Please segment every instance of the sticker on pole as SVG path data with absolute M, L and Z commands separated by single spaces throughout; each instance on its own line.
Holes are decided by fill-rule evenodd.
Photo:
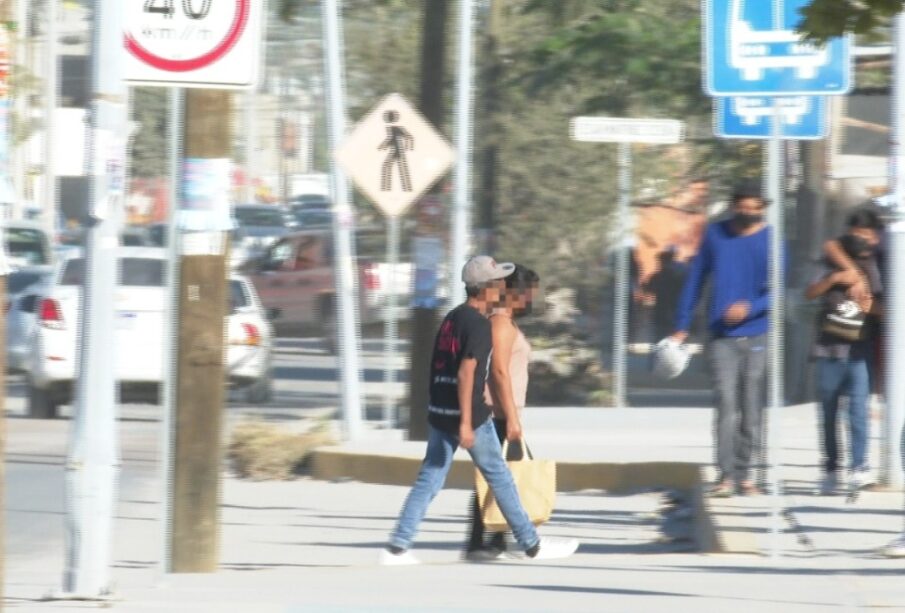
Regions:
M 453 161 L 453 150 L 446 140 L 399 94 L 389 94 L 361 121 L 339 146 L 334 155 L 338 163 L 359 189 L 386 215 L 391 217 L 400 215 L 429 188 L 448 171 Z
M 255 85 L 260 57 L 263 1 L 253 0 L 130 0 L 125 8 L 124 41 L 126 49 L 126 80 L 136 84 L 206 88 L 246 88 Z

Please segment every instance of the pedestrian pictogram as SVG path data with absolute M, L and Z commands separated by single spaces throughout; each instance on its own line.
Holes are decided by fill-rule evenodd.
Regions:
M 412 150 L 414 146 L 414 140 L 407 130 L 398 124 L 400 114 L 394 110 L 389 110 L 384 113 L 384 118 L 387 124 L 387 137 L 377 149 L 389 151 L 383 165 L 381 191 L 391 191 L 393 168 L 398 168 L 399 178 L 403 191 L 412 192 L 411 179 L 406 158 L 406 151 Z
M 453 150 L 444 138 L 399 94 L 390 94 L 360 121 L 335 152 L 336 160 L 358 188 L 387 216 L 394 217 L 401 214 L 447 172 L 453 161 Z

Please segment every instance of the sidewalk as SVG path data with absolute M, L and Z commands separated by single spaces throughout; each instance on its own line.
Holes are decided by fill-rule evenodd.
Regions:
M 542 563 L 526 561 L 468 564 L 459 562 L 469 493 L 462 489 L 445 489 L 432 505 L 414 551 L 426 564 L 417 567 L 383 568 L 374 563 L 408 490 L 406 486 L 306 479 L 289 482 L 250 482 L 224 477 L 221 570 L 215 574 L 160 576 L 159 485 L 152 462 L 158 424 L 152 421 L 123 422 L 126 488 L 117 521 L 113 572 L 121 599 L 112 610 L 142 613 L 148 611 L 346 612 L 351 611 L 656 611 L 692 607 L 697 611 L 854 611 L 872 607 L 905 608 L 904 562 L 879 558 L 873 552 L 903 528 L 903 494 L 868 492 L 855 504 L 809 494 L 818 472 L 813 406 L 785 408 L 781 421 L 783 474 L 787 487 L 782 500 L 788 511 L 775 542 L 770 535 L 770 497 L 732 499 L 710 509 L 731 543 L 744 543 L 753 553 L 704 554 L 691 552 L 687 535 L 664 532 L 656 512 L 662 498 L 649 489 L 587 490 L 559 494 L 556 515 L 541 533 L 577 537 L 584 543 L 573 558 Z M 534 454 L 574 463 L 674 462 L 701 466 L 711 460 L 710 411 L 702 409 L 529 409 L 524 423 Z M 10 483 L 7 504 L 21 519 L 43 521 L 44 545 L 28 551 L 22 538 L 7 544 L 7 606 L 12 610 L 51 612 L 97 608 L 95 604 L 35 602 L 45 593 L 60 586 L 63 565 L 62 506 L 37 508 L 29 504 L 23 483 Z M 46 470 L 63 472 L 59 461 L 65 448 L 64 423 L 38 438 L 33 421 L 9 419 L 10 461 L 21 460 L 24 450 L 47 461 Z M 340 453 L 365 456 L 374 466 L 394 458 L 420 459 L 424 444 L 404 442 L 394 433 L 381 432 L 362 442 L 340 446 Z M 779 558 L 769 557 L 774 541 Z

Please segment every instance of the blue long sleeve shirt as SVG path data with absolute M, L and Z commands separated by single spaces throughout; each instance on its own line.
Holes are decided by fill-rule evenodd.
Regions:
M 770 232 L 768 227 L 748 236 L 737 235 L 729 220 L 708 224 L 699 250 L 693 261 L 682 292 L 678 308 L 676 330 L 688 332 L 694 311 L 707 277 L 712 276 L 711 300 L 708 310 L 708 327 L 715 337 L 737 337 L 762 335 L 768 331 L 770 299 L 769 292 L 769 244 Z M 736 325 L 730 325 L 724 322 L 725 311 L 735 303 L 743 300 L 751 304 L 748 317 Z

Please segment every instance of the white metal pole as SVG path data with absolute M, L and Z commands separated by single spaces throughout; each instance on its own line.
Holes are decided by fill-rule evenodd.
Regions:
M 458 75 L 457 79 L 455 132 L 456 164 L 454 174 L 454 194 L 450 262 L 447 276 L 449 285 L 449 309 L 465 300 L 464 288 L 459 273 L 465 261 L 470 241 L 471 163 L 473 100 L 473 47 L 474 5 L 473 0 L 460 0 L 459 7 Z
M 780 554 L 780 483 L 778 472 L 781 464 L 778 457 L 780 449 L 778 436 L 781 431 L 781 411 L 784 404 L 783 380 L 784 374 L 783 334 L 785 297 L 782 247 L 784 240 L 784 208 L 782 184 L 779 102 L 774 97 L 771 127 L 772 133 L 768 142 L 767 163 L 767 198 L 769 202 L 768 212 L 770 233 L 769 256 L 770 299 L 768 349 L 769 367 L 768 371 L 769 391 L 769 403 L 763 414 L 764 424 L 761 429 L 760 448 L 754 451 L 759 465 L 767 464 L 770 484 L 770 535 L 770 557 L 777 558 Z M 763 458 L 763 449 L 767 450 L 767 458 Z
M 890 213 L 893 220 L 888 224 L 889 236 L 888 271 L 888 303 L 885 309 L 886 347 L 885 385 L 886 397 L 883 427 L 880 480 L 883 485 L 891 488 L 900 489 L 903 485 L 902 461 L 900 457 L 900 439 L 905 421 L 905 379 L 902 374 L 905 363 L 905 280 L 905 208 L 902 201 L 905 196 L 905 149 L 902 145 L 903 137 L 903 118 L 905 114 L 905 14 L 901 13 L 894 18 L 894 49 L 892 101 L 889 165 L 889 182 L 892 204 Z
M 627 307 L 629 276 L 629 265 L 627 245 L 627 221 L 630 204 L 632 175 L 631 170 L 631 143 L 620 143 L 618 151 L 619 185 L 619 198 L 617 214 L 617 236 L 616 240 L 617 250 L 616 270 L 614 294 L 614 334 L 613 357 L 613 385 L 614 407 L 624 408 L 626 404 L 626 354 L 627 320 L 628 312 Z
M 26 194 L 25 159 L 25 147 L 15 143 L 14 138 L 9 138 L 9 153 L 11 164 L 11 171 L 14 188 L 15 200 L 12 206 L 12 218 L 17 219 L 23 218 L 23 200 Z M 25 0 L 15 0 L 15 20 L 16 24 L 15 43 L 15 65 L 26 69 L 28 63 L 26 58 L 27 48 L 26 43 L 28 31 L 29 13 L 29 3 Z M 18 123 L 25 121 L 29 109 L 27 95 L 24 91 L 19 91 L 12 102 Z
M 247 203 L 254 203 L 256 199 L 253 181 L 256 171 L 257 112 L 257 92 L 253 87 L 246 94 L 244 114 L 245 132 L 245 167 L 246 181 L 244 198 Z
M 56 232 L 57 200 L 55 154 L 55 115 L 58 97 L 58 73 L 59 67 L 57 53 L 58 42 L 57 38 L 58 0 L 46 0 L 45 30 L 44 111 L 44 162 L 43 209 L 41 218 L 48 236 L 54 236 Z
M 362 432 L 362 411 L 360 385 L 361 372 L 358 315 L 358 291 L 354 253 L 354 213 L 349 200 L 349 182 L 331 154 L 331 193 L 333 202 L 333 229 L 336 273 L 336 296 L 338 343 L 340 351 L 341 391 L 345 436 L 351 440 L 360 439 Z M 324 45 L 329 146 L 331 153 L 337 149 L 345 135 L 346 115 L 342 53 L 340 0 L 322 0 Z
M 396 272 L 398 267 L 400 234 L 399 216 L 392 215 L 387 218 L 388 229 L 387 262 L 389 269 L 385 281 L 385 288 L 386 294 L 384 350 L 385 356 L 383 420 L 388 427 L 395 427 L 395 401 L 396 395 L 392 389 L 395 378 L 395 362 L 397 338 L 396 297 Z
M 65 597 L 99 599 L 108 596 L 111 590 L 110 568 L 112 557 L 114 511 L 120 462 L 116 422 L 115 341 L 115 291 L 118 269 L 117 253 L 119 229 L 124 197 L 128 91 L 123 80 L 122 28 L 123 4 L 120 0 L 98 0 L 94 8 L 92 57 L 94 64 L 89 149 L 91 153 L 86 170 L 91 182 L 89 213 L 91 218 L 85 256 L 85 282 L 82 291 L 77 388 L 66 469 L 66 495 L 67 499 Z
M 171 540 L 173 509 L 173 499 L 172 495 L 175 429 L 175 413 L 177 389 L 177 364 L 179 313 L 179 233 L 177 224 L 181 185 L 183 90 L 179 88 L 170 88 L 167 111 L 168 144 L 167 148 L 169 183 L 169 204 L 167 214 L 166 236 L 167 270 L 166 275 L 168 308 L 165 315 L 163 382 L 161 390 L 162 414 L 160 452 L 161 462 L 162 506 L 160 573 L 165 574 L 172 572 L 172 557 Z

